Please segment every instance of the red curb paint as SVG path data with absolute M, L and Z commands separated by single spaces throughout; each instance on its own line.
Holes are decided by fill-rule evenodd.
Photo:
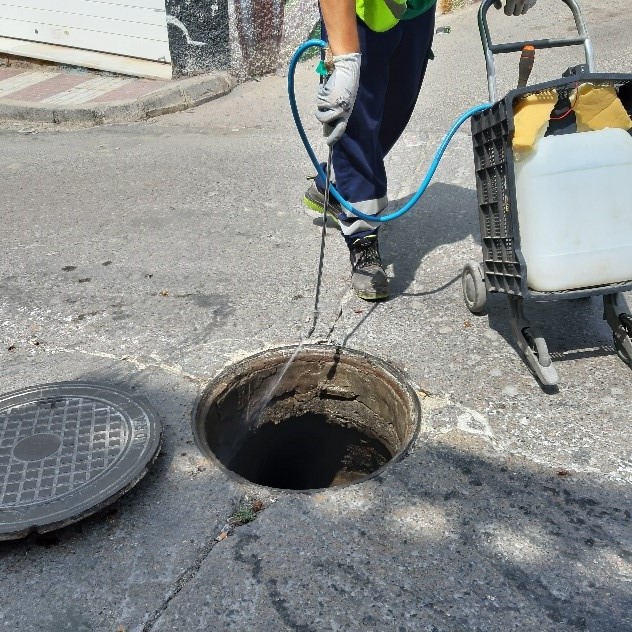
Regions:
M 83 76 L 64 74 L 60 74 L 44 80 L 38 83 L 11 93 L 4 93 L 6 98 L 14 100 L 39 102 L 47 98 L 67 90 L 91 79 L 90 76 Z
M 11 78 L 15 76 L 23 73 L 28 71 L 30 69 L 18 68 L 2 67 L 0 70 L 0 81 Z
M 148 93 L 159 89 L 169 82 L 156 81 L 139 79 L 124 85 L 111 91 L 107 92 L 96 97 L 86 103 L 105 102 L 110 102 L 134 99 L 141 97 Z

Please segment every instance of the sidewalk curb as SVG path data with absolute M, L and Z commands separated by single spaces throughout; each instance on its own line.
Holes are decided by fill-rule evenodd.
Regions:
M 0 100 L 0 120 L 9 121 L 19 121 L 35 123 L 68 123 L 97 125 L 109 123 L 132 122 L 189 109 L 230 93 L 237 83 L 233 76 L 223 71 L 208 75 L 198 76 L 175 81 L 170 85 L 149 93 L 138 99 L 106 103 L 97 103 L 89 106 L 83 105 L 62 107 L 42 104 L 35 105 L 31 102 Z

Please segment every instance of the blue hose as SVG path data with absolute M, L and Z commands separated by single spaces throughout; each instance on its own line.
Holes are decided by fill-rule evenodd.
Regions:
M 418 190 L 404 206 L 391 214 L 379 217 L 362 213 L 345 200 L 332 185 L 329 192 L 346 210 L 361 219 L 372 222 L 385 222 L 393 220 L 407 213 L 418 201 L 425 192 L 432 178 L 447 147 L 454 136 L 463 123 L 476 114 L 487 110 L 493 106 L 489 102 L 471 108 L 460 116 L 443 139 L 433 159 L 429 169 Z M 297 63 L 307 50 L 314 47 L 324 48 L 328 45 L 323 40 L 313 39 L 305 42 L 297 48 L 290 61 L 288 75 L 288 92 L 291 110 L 300 137 L 310 159 L 320 177 L 326 181 L 326 176 L 320 163 L 317 159 L 306 135 L 297 109 L 294 85 L 294 78 Z

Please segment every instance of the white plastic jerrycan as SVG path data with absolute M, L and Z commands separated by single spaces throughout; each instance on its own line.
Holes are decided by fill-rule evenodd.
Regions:
M 515 163 L 517 206 L 521 249 L 527 264 L 527 284 L 532 290 L 545 292 L 594 287 L 632 280 L 632 136 L 621 128 L 545 137 L 539 141 L 534 152 L 521 161 Z

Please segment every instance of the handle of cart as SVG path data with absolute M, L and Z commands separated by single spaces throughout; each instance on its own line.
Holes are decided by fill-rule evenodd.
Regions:
M 526 278 L 526 263 L 519 253 L 520 238 L 515 209 L 515 191 L 510 119 L 514 100 L 527 92 L 524 88 L 529 73 L 520 69 L 519 90 L 513 91 L 498 102 L 496 79 L 495 55 L 522 51 L 521 66 L 530 53 L 532 66 L 534 49 L 546 49 L 576 46 L 584 46 L 586 66 L 567 70 L 564 76 L 589 77 L 596 82 L 632 82 L 632 75 L 599 75 L 595 73 L 593 48 L 580 7 L 576 0 L 562 0 L 572 11 L 578 36 L 569 38 L 493 43 L 487 19 L 488 12 L 495 0 L 482 0 L 478 14 L 479 29 L 485 57 L 490 101 L 495 104 L 492 108 L 473 117 L 472 126 L 483 253 L 483 263 L 474 260 L 467 263 L 462 272 L 462 286 L 465 303 L 472 314 L 485 313 L 488 292 L 505 293 L 509 299 L 511 330 L 528 366 L 544 387 L 556 387 L 559 379 L 545 340 L 524 314 L 524 300 L 531 296 L 547 299 L 579 298 L 603 295 L 604 318 L 612 331 L 615 350 L 623 362 L 632 367 L 632 319 L 621 293 L 632 290 L 632 282 L 562 292 L 538 293 L 528 289 Z M 570 79 L 562 79 L 531 87 L 536 91 L 558 85 L 566 85 Z
M 489 96 L 492 103 L 497 102 L 496 69 L 494 55 L 522 51 L 525 46 L 531 46 L 537 49 L 545 49 L 575 46 L 580 45 L 584 47 L 587 68 L 588 72 L 594 72 L 594 56 L 592 43 L 579 4 L 574 0 L 562 0 L 571 10 L 573 14 L 577 31 L 579 37 L 555 39 L 546 39 L 494 44 L 491 38 L 487 17 L 490 7 L 494 4 L 494 0 L 483 0 L 479 8 L 478 17 L 479 29 L 486 62 Z

